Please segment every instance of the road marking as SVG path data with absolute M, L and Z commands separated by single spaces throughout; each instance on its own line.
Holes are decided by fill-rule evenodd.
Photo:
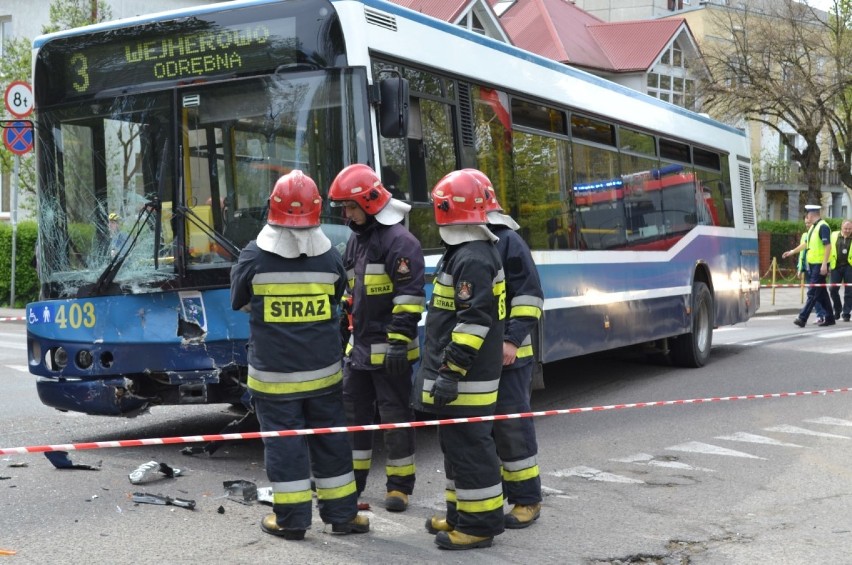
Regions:
M 808 419 L 804 420 L 804 422 L 809 423 L 821 424 L 839 426 L 843 426 L 852 427 L 852 421 L 837 418 L 829 417 L 820 417 L 822 418 Z
M 698 453 L 745 458 L 762 459 L 766 459 L 746 453 L 714 445 L 695 441 L 693 441 L 666 448 L 667 450 Z
M 610 459 L 610 461 L 617 462 L 632 463 L 632 464 L 653 466 L 681 470 L 690 470 L 706 472 L 715 472 L 715 470 L 701 467 L 694 467 L 683 462 L 666 460 L 658 460 L 652 455 L 644 453 L 640 453 L 623 458 Z
M 558 477 L 577 477 L 593 481 L 608 482 L 631 484 L 644 484 L 644 481 L 610 473 L 584 466 L 579 466 L 548 473 L 547 474 Z
M 742 432 L 737 432 L 726 436 L 716 436 L 715 439 L 744 442 L 769 445 L 791 447 L 803 447 L 796 444 L 784 442 L 764 436 Z
M 773 426 L 775 427 L 764 428 L 764 430 L 769 431 L 786 433 L 806 435 L 821 437 L 833 438 L 850 439 L 848 436 L 814 431 L 799 427 L 788 425 Z
M 29 370 L 28 366 L 24 365 L 4 365 L 8 368 L 25 373 L 29 374 Z
M 824 344 L 817 343 L 806 340 L 795 343 L 788 341 L 777 344 L 782 346 L 789 352 L 816 353 L 833 355 L 838 354 L 847 354 L 851 351 L 848 345 L 844 344 L 833 347 L 828 347 Z M 763 345 L 767 345 L 765 342 Z
M 816 338 L 823 339 L 835 339 L 840 338 L 847 339 L 852 337 L 852 330 L 844 330 L 840 331 L 822 332 L 814 335 Z

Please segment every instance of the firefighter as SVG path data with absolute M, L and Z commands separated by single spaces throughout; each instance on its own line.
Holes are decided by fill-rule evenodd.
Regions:
M 438 265 L 426 323 L 423 355 L 415 384 L 417 408 L 444 417 L 493 415 L 496 407 L 501 370 L 505 314 L 505 282 L 498 252 L 494 244 L 497 239 L 486 227 L 485 194 L 483 186 L 468 172 L 456 171 L 442 178 L 435 186 L 432 193 L 435 217 L 446 250 Z M 445 493 L 447 513 L 445 518 L 433 517 L 426 521 L 427 531 L 436 534 L 435 543 L 443 549 L 469 549 L 491 546 L 493 537 L 504 531 L 503 498 L 500 466 L 490 421 L 441 426 L 438 431 L 439 441 L 444 457 L 447 485 Z
M 353 164 L 341 170 L 328 190 L 332 205 L 341 206 L 352 232 L 344 254 L 350 296 L 351 326 L 344 367 L 343 394 L 347 420 L 350 425 L 373 424 L 377 410 L 381 423 L 409 422 L 413 416 L 410 405 L 412 378 L 412 363 L 419 358 L 418 324 L 424 309 L 424 260 L 420 243 L 401 223 L 411 206 L 392 197 L 373 170 L 365 164 Z M 415 484 L 415 444 L 414 429 L 384 430 L 386 485 L 385 508 L 390 511 L 399 512 L 406 510 Z M 351 437 L 356 483 L 359 497 L 365 488 L 372 458 L 373 436 L 371 432 L 354 432 Z
M 250 334 L 248 352 L 248 383 L 261 431 L 346 426 L 343 414 L 341 353 L 339 347 L 337 309 L 346 284 L 346 276 L 340 256 L 319 227 L 322 201 L 314 181 L 296 169 L 276 181 L 270 198 L 268 220 L 258 236 L 243 249 L 231 273 L 231 301 L 233 310 L 247 308 L 250 313 Z M 357 495 L 350 451 L 346 435 L 338 434 L 264 438 L 267 475 L 273 486 L 273 512 L 262 519 L 261 528 L 264 532 L 291 540 L 301 540 L 311 523 L 312 509 L 311 477 L 314 481 L 320 517 L 335 534 L 363 533 L 369 531 L 369 520 L 357 513 Z
M 475 169 L 465 169 L 484 185 L 486 194 L 486 209 L 489 229 L 500 238 L 496 245 L 505 271 L 508 315 L 503 340 L 503 367 L 498 394 L 496 414 L 522 413 L 531 411 L 530 399 L 534 361 L 531 333 L 535 331 L 543 308 L 543 293 L 537 270 L 526 242 L 515 232 L 520 227 L 511 216 L 504 214 L 490 180 L 484 173 Z M 537 456 L 537 442 L 533 418 L 494 421 L 494 434 L 498 455 L 501 459 L 504 495 L 513 508 L 505 517 L 505 527 L 511 529 L 526 528 L 539 518 L 542 498 L 540 477 Z

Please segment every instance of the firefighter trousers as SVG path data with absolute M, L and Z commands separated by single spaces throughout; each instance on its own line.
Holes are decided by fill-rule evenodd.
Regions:
M 541 482 L 537 457 L 537 441 L 533 418 L 520 418 L 508 420 L 494 421 L 493 431 L 497 452 L 502 464 L 502 473 L 504 493 L 509 504 L 529 505 L 541 502 Z M 505 367 L 501 375 L 495 414 L 507 414 L 527 412 L 531 411 L 530 401 L 533 367 L 532 362 L 519 367 Z
M 499 463 L 492 435 L 492 422 L 476 422 L 441 426 L 438 431 L 439 441 L 444 457 L 445 471 L 447 478 L 446 492 L 447 520 L 456 530 L 473 536 L 492 537 L 504 531 L 503 497 Z
M 320 517 L 324 523 L 339 524 L 348 522 L 357 515 L 357 495 L 348 440 L 343 433 L 264 438 L 267 476 L 273 487 L 273 509 L 279 526 L 284 529 L 305 530 L 311 525 L 312 509 L 311 476 L 314 480 Z M 253 400 L 261 431 L 272 431 L 313 428 L 341 427 L 345 425 L 340 390 L 325 395 L 295 400 L 272 400 L 255 396 Z
M 412 384 L 411 373 L 396 377 L 387 374 L 383 369 L 369 370 L 353 369 L 347 361 L 344 367 L 343 390 L 344 403 L 348 425 L 367 425 L 375 423 L 377 411 L 380 423 L 395 423 L 412 421 L 413 415 L 410 406 L 410 397 Z M 415 480 L 415 438 L 413 429 L 383 430 L 386 455 L 386 491 L 399 491 L 409 495 L 413 492 Z M 352 456 L 358 493 L 363 493 L 372 462 L 373 442 L 373 431 L 351 433 Z

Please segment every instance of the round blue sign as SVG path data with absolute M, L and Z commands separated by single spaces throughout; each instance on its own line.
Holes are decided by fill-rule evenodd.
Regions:
M 18 155 L 22 155 L 32 150 L 33 146 L 33 129 L 30 122 L 17 121 L 15 122 L 7 122 L 3 127 L 3 138 L 4 144 L 8 150 Z

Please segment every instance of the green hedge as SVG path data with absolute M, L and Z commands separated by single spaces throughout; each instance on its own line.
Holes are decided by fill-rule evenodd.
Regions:
M 17 224 L 16 237 L 15 307 L 23 307 L 28 303 L 38 299 L 39 289 L 39 283 L 33 260 L 37 238 L 37 224 L 32 221 L 24 221 Z M 8 223 L 1 223 L 0 228 L 0 273 L 4 273 L 0 278 L 0 305 L 9 306 L 11 287 L 11 254 L 12 226 Z

